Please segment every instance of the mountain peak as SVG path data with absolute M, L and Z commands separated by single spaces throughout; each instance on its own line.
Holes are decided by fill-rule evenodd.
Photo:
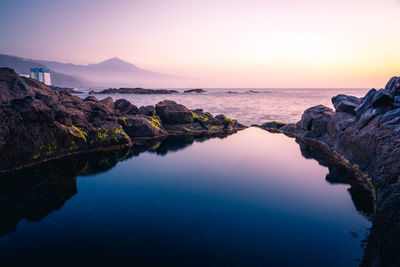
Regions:
M 113 57 L 105 60 L 97 64 L 93 64 L 95 65 L 102 66 L 106 66 L 120 68 L 137 68 L 135 65 L 121 59 L 117 57 Z
M 104 62 L 108 62 L 119 61 L 124 61 L 118 57 L 113 57 L 111 58 L 110 58 L 106 60 L 102 61 Z

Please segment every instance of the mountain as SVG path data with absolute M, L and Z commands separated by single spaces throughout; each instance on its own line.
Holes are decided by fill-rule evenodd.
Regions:
M 8 67 L 14 69 L 17 73 L 27 75 L 30 73 L 30 68 L 34 68 L 36 67 L 49 69 L 51 74 L 52 85 L 60 87 L 65 87 L 78 88 L 90 86 L 92 84 L 88 81 L 64 74 L 58 72 L 46 65 L 34 60 L 13 56 L 8 55 L 0 54 L 0 67 Z
M 195 80 L 190 78 L 180 77 L 151 71 L 140 68 L 135 65 L 115 57 L 96 64 L 82 65 L 77 65 L 69 63 L 62 63 L 53 61 L 35 60 L 35 61 L 47 66 L 52 69 L 58 72 L 74 76 L 78 76 L 94 82 L 99 87 L 146 87 L 155 88 L 178 87 L 189 87 Z

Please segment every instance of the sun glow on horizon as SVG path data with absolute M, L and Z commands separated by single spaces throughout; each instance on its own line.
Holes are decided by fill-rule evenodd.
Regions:
M 144 68 L 181 76 L 195 77 L 204 80 L 204 86 L 212 87 L 382 87 L 390 77 L 400 74 L 400 54 L 398 50 L 400 35 L 396 33 L 400 26 L 398 15 L 400 4 L 397 0 L 352 0 L 321 1 L 313 0 L 297 1 L 293 0 L 271 1 L 252 0 L 188 1 L 178 0 L 123 1 L 60 1 L 38 0 L 40 8 L 25 5 L 24 1 L 6 1 L 0 5 L 0 33 L 8 38 L 2 38 L 0 45 L 1 52 L 20 56 L 85 64 L 98 62 L 106 58 L 117 56 Z M 40 30 L 46 17 L 46 35 Z

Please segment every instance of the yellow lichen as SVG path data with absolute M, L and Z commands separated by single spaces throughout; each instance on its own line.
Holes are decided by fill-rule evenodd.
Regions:
M 77 126 L 72 125 L 73 130 L 68 131 L 73 135 L 84 140 L 86 143 L 87 133 L 86 131 L 82 129 L 77 127 Z
M 151 120 L 152 124 L 153 124 L 158 127 L 161 127 L 161 124 L 158 119 L 157 119 L 153 117 L 151 117 Z

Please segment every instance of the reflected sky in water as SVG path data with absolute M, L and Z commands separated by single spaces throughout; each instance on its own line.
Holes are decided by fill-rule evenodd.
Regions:
M 0 236 L 0 255 L 7 262 L 41 262 L 61 264 L 92 263 L 111 265 L 122 263 L 137 263 L 153 265 L 209 266 L 357 266 L 356 259 L 362 256 L 361 242 L 366 236 L 370 223 L 357 211 L 347 190 L 349 185 L 327 183 L 325 179 L 329 169 L 319 165 L 317 161 L 303 158 L 295 140 L 279 134 L 272 134 L 257 128 L 250 128 L 223 139 L 214 138 L 201 143 L 196 142 L 184 149 L 162 155 L 152 152 L 146 152 L 118 163 L 114 168 L 101 173 L 77 177 L 77 192 L 60 208 L 52 212 L 37 222 L 21 221 L 14 232 Z

